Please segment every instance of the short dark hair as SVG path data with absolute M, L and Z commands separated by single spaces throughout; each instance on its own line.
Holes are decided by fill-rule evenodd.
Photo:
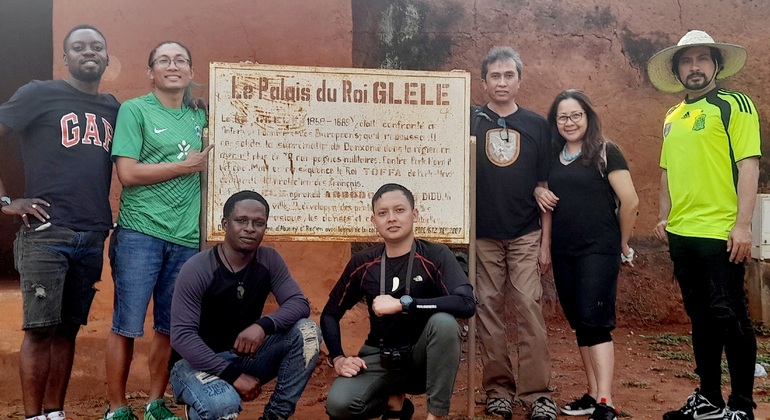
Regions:
M 265 208 L 266 212 L 266 216 L 270 217 L 269 216 L 270 208 L 265 198 L 260 194 L 254 191 L 249 190 L 245 190 L 236 193 L 229 197 L 224 205 L 223 212 L 223 217 L 228 218 L 232 213 L 236 204 L 241 201 L 246 200 L 255 200 L 263 204 Z
M 374 211 L 375 204 L 385 193 L 393 191 L 401 191 L 406 197 L 411 207 L 414 208 L 415 204 L 414 194 L 408 189 L 400 184 L 392 183 L 388 183 L 383 185 L 377 190 L 372 198 L 372 211 Z
M 491 48 L 482 62 L 481 67 L 481 79 L 486 80 L 489 65 L 499 61 L 510 60 L 515 62 L 519 78 L 521 78 L 523 65 L 521 58 L 518 52 L 511 47 L 503 46 L 498 46 Z
M 692 47 L 684 48 L 679 50 L 673 55 L 671 65 L 671 70 L 678 80 L 679 78 L 679 69 L 678 65 L 681 58 L 684 53 Z M 718 67 L 717 70 L 717 74 L 723 70 L 724 66 L 724 62 L 723 57 L 721 51 L 717 48 L 713 47 L 709 47 L 711 57 Z
M 106 39 L 100 30 L 95 27 L 91 25 L 86 24 L 82 24 L 76 26 L 70 30 L 64 38 L 63 43 L 63 49 L 65 53 L 67 50 L 67 43 L 69 39 L 73 33 L 79 30 L 92 30 L 98 33 L 105 41 L 105 48 L 106 46 Z

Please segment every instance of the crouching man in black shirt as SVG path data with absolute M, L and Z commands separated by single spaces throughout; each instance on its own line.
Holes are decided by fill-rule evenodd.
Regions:
M 331 293 L 321 317 L 322 331 L 338 378 L 334 381 L 328 396 L 326 410 L 331 419 L 366 419 L 382 415 L 387 419 L 410 419 L 415 408 L 403 394 L 427 394 L 428 419 L 438 419 L 449 414 L 450 402 L 461 353 L 461 336 L 455 317 L 468 318 L 475 314 L 475 302 L 471 285 L 448 247 L 414 238 L 413 225 L 418 217 L 418 210 L 414 208 L 414 195 L 406 188 L 397 184 L 385 184 L 375 194 L 372 200 L 373 214 L 371 220 L 385 242 L 354 254 Z M 369 309 L 370 331 L 367 339 L 357 356 L 345 356 L 342 349 L 339 322 L 345 312 L 365 297 Z
M 320 344 L 320 333 L 316 324 L 307 318 L 310 312 L 309 303 L 281 257 L 275 249 L 260 245 L 265 233 L 269 212 L 268 202 L 259 194 L 252 191 L 242 191 L 230 197 L 225 203 L 222 224 L 225 234 L 224 242 L 189 259 L 183 266 L 176 281 L 171 310 L 171 343 L 175 351 L 172 357 L 171 383 L 177 402 L 188 405 L 188 420 L 234 419 L 241 410 L 241 402 L 254 400 L 259 395 L 262 383 L 277 378 L 275 389 L 264 409 L 264 420 L 288 419 L 294 412 L 298 401 L 316 365 Z M 262 314 L 268 294 L 274 295 L 279 307 L 270 314 Z

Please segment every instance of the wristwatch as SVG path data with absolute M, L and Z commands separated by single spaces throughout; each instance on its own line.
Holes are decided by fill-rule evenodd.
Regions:
M 11 198 L 9 196 L 5 195 L 1 197 L 0 198 L 0 208 L 11 204 L 12 202 Z
M 404 295 L 400 297 L 400 302 L 402 306 L 402 313 L 404 314 L 408 314 L 409 308 L 412 303 L 413 303 L 413 298 L 408 295 Z

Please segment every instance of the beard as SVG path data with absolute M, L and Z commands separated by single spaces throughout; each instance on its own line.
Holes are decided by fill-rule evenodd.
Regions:
M 701 73 L 695 73 L 688 76 L 684 82 L 684 86 L 689 90 L 697 91 L 701 90 L 705 88 L 710 84 L 711 80 L 708 79 L 705 74 Z M 690 80 L 694 77 L 699 77 L 703 81 L 696 81 Z
M 100 80 L 106 69 L 106 67 L 99 67 L 98 69 L 85 71 L 80 68 L 70 68 L 70 73 L 73 78 L 80 81 L 85 82 L 95 82 Z

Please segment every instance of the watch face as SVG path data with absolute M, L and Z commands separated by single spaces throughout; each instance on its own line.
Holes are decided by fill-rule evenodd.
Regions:
M 0 206 L 9 205 L 11 204 L 11 200 L 10 197 L 6 196 L 2 196 L 4 197 L 0 197 Z

